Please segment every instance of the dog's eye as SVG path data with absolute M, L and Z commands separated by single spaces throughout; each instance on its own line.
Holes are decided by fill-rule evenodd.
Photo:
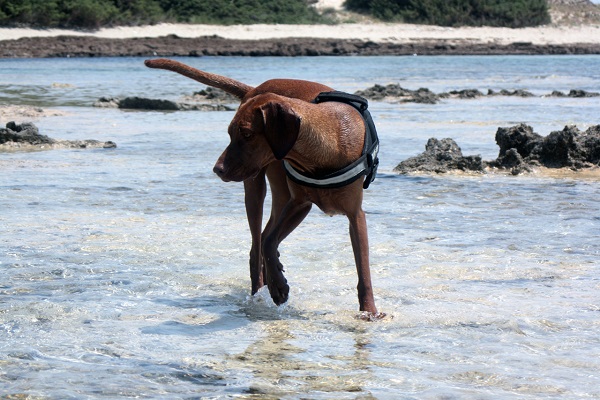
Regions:
M 247 129 L 242 129 L 244 130 L 240 130 L 241 136 L 247 139 L 251 138 L 253 136 L 253 132 L 251 130 Z

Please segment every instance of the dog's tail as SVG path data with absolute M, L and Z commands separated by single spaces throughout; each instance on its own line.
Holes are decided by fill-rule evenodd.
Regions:
M 152 59 L 145 61 L 145 65 L 150 68 L 155 68 L 173 71 L 204 84 L 221 89 L 241 99 L 251 90 L 255 88 L 230 78 L 215 74 L 202 71 L 174 60 L 166 59 Z

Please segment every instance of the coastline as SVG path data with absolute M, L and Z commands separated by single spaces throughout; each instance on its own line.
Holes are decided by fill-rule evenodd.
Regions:
M 455 28 L 421 25 L 381 23 L 363 23 L 359 24 L 318 25 L 237 25 L 228 26 L 173 24 L 160 24 L 151 26 L 104 28 L 94 32 L 56 29 L 0 28 L 0 58 L 89 57 L 114 56 L 201 56 L 206 55 L 275 56 L 330 55 L 394 55 L 547 54 L 600 54 L 600 25 L 549 25 L 540 27 L 519 29 L 484 27 L 465 27 Z
M 265 24 L 247 25 L 202 25 L 165 23 L 145 26 L 103 28 L 96 31 L 57 29 L 11 28 L 0 28 L 0 41 L 32 37 L 79 36 L 112 39 L 155 38 L 173 35 L 183 38 L 195 38 L 207 36 L 217 36 L 224 39 L 241 40 L 268 40 L 290 38 L 317 38 L 371 41 L 381 43 L 405 43 L 417 41 L 441 40 L 445 41 L 460 40 L 504 45 L 516 42 L 530 42 L 537 45 L 562 45 L 579 43 L 600 44 L 600 25 L 551 25 L 515 29 L 494 27 L 448 27 L 395 23 L 366 23 L 342 23 L 334 25 L 283 25 L 279 24 L 269 25 Z

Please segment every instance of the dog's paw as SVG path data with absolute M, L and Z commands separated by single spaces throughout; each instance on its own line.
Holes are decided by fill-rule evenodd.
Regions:
M 276 287 L 269 286 L 269 290 L 273 301 L 278 306 L 287 302 L 289 297 L 289 287 L 286 282 L 281 285 L 277 285 Z
M 373 313 L 373 312 L 362 311 L 358 316 L 358 319 L 369 322 L 373 322 L 376 321 L 381 320 L 387 317 L 386 313 L 377 312 Z
M 289 295 L 289 286 L 286 279 L 281 271 L 283 271 L 283 266 L 279 262 L 275 271 L 269 271 L 267 280 L 268 287 L 271 297 L 276 305 L 280 305 L 288 301 Z

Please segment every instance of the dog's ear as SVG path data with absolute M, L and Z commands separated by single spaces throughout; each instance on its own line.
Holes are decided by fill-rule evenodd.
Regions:
M 264 128 L 264 135 L 277 160 L 283 159 L 292 148 L 297 140 L 300 128 L 301 119 L 288 104 L 271 101 L 261 106 L 260 109 L 262 116 Z

